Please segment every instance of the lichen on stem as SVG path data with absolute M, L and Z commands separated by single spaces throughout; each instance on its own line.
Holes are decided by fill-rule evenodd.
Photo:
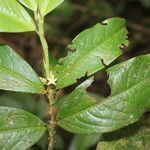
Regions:
M 46 94 L 49 101 L 49 115 L 51 118 L 49 121 L 48 129 L 49 133 L 49 139 L 48 150 L 52 150 L 55 142 L 54 140 L 54 136 L 56 132 L 55 130 L 56 128 L 56 114 L 57 110 L 55 106 L 56 98 L 56 91 L 55 86 L 51 85 L 52 86 L 48 86 L 47 89 L 47 94 Z
M 54 142 L 55 142 L 54 139 L 56 123 L 55 121 L 56 119 L 56 114 L 57 112 L 55 108 L 56 96 L 56 80 L 54 76 L 50 67 L 49 60 L 49 55 L 50 55 L 48 51 L 48 45 L 45 37 L 44 24 L 44 18 L 41 14 L 38 8 L 37 11 L 34 13 L 36 21 L 37 31 L 36 31 L 38 35 L 41 42 L 42 47 L 43 51 L 43 61 L 45 73 L 45 79 L 44 77 L 45 85 L 45 94 L 49 104 L 49 112 L 50 119 L 48 123 L 49 141 L 48 146 L 48 150 L 53 150 Z

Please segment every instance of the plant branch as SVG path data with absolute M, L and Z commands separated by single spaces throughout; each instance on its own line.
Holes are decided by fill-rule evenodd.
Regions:
M 45 71 L 45 77 L 48 79 L 53 78 L 52 68 L 51 70 L 50 65 L 49 58 L 50 54 L 48 50 L 48 45 L 45 37 L 44 24 L 44 18 L 41 14 L 39 10 L 38 9 L 36 13 L 35 11 L 35 17 L 36 21 L 37 31 L 36 31 L 38 35 L 41 42 L 42 48 L 43 48 L 44 56 L 43 62 Z M 51 57 L 53 57 L 52 55 Z
M 42 25 L 40 28 L 40 30 L 41 30 L 39 35 L 40 39 L 44 52 L 44 63 L 43 61 L 44 65 L 46 76 L 48 79 L 50 77 L 50 73 L 49 58 L 48 47 L 44 34 L 44 30 Z M 42 24 L 41 22 L 40 24 Z
M 56 98 L 56 91 L 54 86 L 49 86 L 47 89 L 47 93 L 46 95 L 49 101 L 49 115 L 51 118 L 51 119 L 48 124 L 49 138 L 48 150 L 53 150 L 54 142 L 55 144 L 54 136 L 56 132 L 55 127 L 56 129 L 56 120 L 55 122 L 56 118 L 57 110 L 55 106 Z
M 45 78 L 42 78 L 43 83 L 44 81 L 45 86 L 46 94 L 45 94 L 49 103 L 49 113 L 48 111 L 50 118 L 48 125 L 49 139 L 48 150 L 53 150 L 54 142 L 55 142 L 54 139 L 56 123 L 55 122 L 56 118 L 56 114 L 57 112 L 55 108 L 56 96 L 56 80 L 52 72 L 52 68 L 50 71 L 49 57 L 48 46 L 45 36 L 44 27 L 44 18 L 41 14 L 39 10 L 35 13 L 35 17 L 37 25 L 37 33 L 39 36 L 43 50 L 44 54 L 43 65 L 44 63 L 45 74 Z

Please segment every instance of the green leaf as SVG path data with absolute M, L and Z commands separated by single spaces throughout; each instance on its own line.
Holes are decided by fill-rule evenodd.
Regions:
M 41 13 L 42 16 L 44 16 L 53 10 L 63 2 L 65 0 L 31 0 L 33 1 L 29 0 L 18 0 L 18 1 L 28 8 L 34 11 L 34 12 L 38 11 L 36 10 L 39 9 Z
M 77 135 L 73 138 L 73 142 L 72 140 L 70 147 L 69 148 L 69 150 L 86 150 L 95 145 L 99 140 L 101 136 L 101 134 L 84 134 L 82 135 Z
M 23 92 L 32 93 L 43 93 L 44 91 L 44 87 L 39 78 L 32 68 L 17 54 L 9 47 L 4 45 L 1 45 L 0 48 L 0 89 L 6 90 Z
M 35 31 L 35 27 L 34 23 L 32 19 L 25 9 L 15 0 L 0 0 L 0 28 L 0 32 L 20 32 Z
M 28 148 L 37 142 L 42 136 L 45 132 L 46 128 L 45 129 L 45 124 L 38 118 L 32 114 L 28 112 L 23 111 L 23 110 L 6 107 L 0 107 L 0 149 L 7 150 L 24 150 Z
M 18 0 L 19 2 L 28 8 L 34 11 L 35 13 L 37 11 L 38 1 L 40 0 Z
M 80 87 L 73 91 L 71 95 L 69 95 L 61 106 L 58 113 L 57 120 L 57 124 L 61 127 L 71 132 L 76 133 L 103 133 L 112 131 L 116 130 L 133 123 L 139 119 L 145 111 L 150 110 L 150 91 L 149 93 L 150 85 L 150 53 L 149 55 L 145 55 L 138 57 L 132 59 L 117 65 L 107 70 L 109 74 L 109 79 L 108 81 L 112 90 L 112 94 L 107 98 L 99 100 L 96 100 L 88 95 L 84 89 Z
M 56 65 L 58 64 L 58 62 L 56 58 L 51 55 L 49 55 L 49 59 L 50 69 L 54 70 Z
M 128 45 L 128 41 L 126 40 L 127 32 L 124 19 L 116 18 L 110 18 L 112 19 L 105 20 L 102 24 L 98 24 L 93 27 L 89 29 L 84 31 L 75 38 L 69 46 L 72 50 L 76 50 L 75 52 L 71 52 L 67 57 L 60 59 L 60 64 L 56 66 L 56 70 L 55 74 L 58 80 L 57 88 L 60 89 L 68 86 L 76 82 L 76 80 L 87 74 L 87 76 L 89 76 L 105 67 L 105 65 L 108 65 L 123 53 L 120 49 L 121 45 Z
M 59 149 L 60 150 L 65 149 L 65 147 L 64 138 L 58 134 L 55 134 L 54 138 L 55 142 L 54 145 L 54 149 Z
M 21 109 L 23 109 L 27 111 L 32 112 L 34 113 L 37 108 L 37 100 L 34 100 L 34 99 L 31 95 L 23 93 L 13 92 L 2 92 L 4 93 L 0 95 L 0 106 L 11 107 Z
M 0 95 L 0 106 L 11 107 L 20 109 L 24 109 L 24 110 L 28 111 L 37 115 L 41 118 L 43 119 L 47 118 L 48 114 L 47 115 L 48 109 L 48 105 L 46 101 L 42 99 L 37 100 L 37 97 L 32 96 L 29 94 L 14 92 L 2 92 L 4 93 Z
M 41 11 L 44 16 L 53 10 L 61 4 L 64 0 L 39 0 L 39 6 L 41 6 Z
M 61 5 L 53 12 L 52 17 L 59 18 L 60 16 L 61 15 L 64 21 L 69 21 L 69 18 L 71 20 L 75 12 L 74 7 L 73 9 L 72 4 L 70 0 L 65 0 L 63 3 L 63 5 Z M 56 24 L 58 25 L 57 22 Z
M 97 145 L 97 150 L 128 150 L 126 149 L 131 150 L 149 150 L 150 144 L 149 140 L 150 138 L 150 128 L 145 126 L 146 127 L 142 127 L 133 133 L 133 131 L 136 129 L 132 128 L 126 129 L 123 130 L 124 134 L 125 134 L 128 136 L 123 136 L 123 138 L 119 139 L 116 140 L 117 136 L 120 136 L 120 132 L 119 132 L 115 134 L 115 133 L 111 135 L 107 135 L 112 138 L 110 139 L 106 139 L 103 141 L 99 142 L 98 147 Z M 129 134 L 131 134 L 131 135 L 127 135 Z

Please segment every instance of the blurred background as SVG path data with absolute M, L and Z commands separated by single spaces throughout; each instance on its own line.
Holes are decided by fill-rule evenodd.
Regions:
M 49 46 L 49 50 L 53 55 L 57 59 L 61 57 L 66 56 L 68 51 L 67 46 L 73 39 L 77 35 L 82 31 L 87 28 L 91 27 L 97 23 L 111 17 L 124 17 L 127 21 L 127 27 L 129 31 L 129 35 L 130 45 L 122 51 L 125 53 L 115 61 L 112 65 L 123 61 L 138 55 L 150 53 L 150 0 L 65 0 L 59 7 L 46 17 L 46 25 L 45 23 L 46 36 Z M 16 50 L 36 71 L 42 77 L 42 52 L 40 43 L 38 38 L 36 34 L 31 32 L 31 33 L 12 34 L 0 33 L 0 43 L 4 43 L 7 44 Z M 0 91 L 0 106 L 9 106 L 23 109 L 31 112 L 37 115 L 42 119 L 46 121 L 48 120 L 47 107 L 47 103 L 44 97 L 38 95 L 18 94 L 10 92 Z M 100 134 L 92 135 L 74 135 L 63 130 L 58 128 L 57 130 L 59 134 L 57 134 L 55 138 L 56 142 L 55 145 L 55 149 L 70 150 L 86 150 L 90 149 L 92 150 L 96 149 L 96 143 L 98 142 L 101 135 Z M 104 97 L 108 96 L 111 93 L 109 87 L 106 82 L 107 80 L 107 75 L 101 72 L 97 72 L 95 76 L 95 80 L 93 84 L 88 88 L 88 91 L 95 96 Z M 31 148 L 31 150 L 46 150 L 47 144 L 47 136 L 45 135 L 40 141 L 40 142 Z M 69 93 L 74 89 L 76 85 L 74 85 L 67 88 L 60 92 L 60 98 Z M 82 79 L 78 81 L 80 82 L 84 79 Z

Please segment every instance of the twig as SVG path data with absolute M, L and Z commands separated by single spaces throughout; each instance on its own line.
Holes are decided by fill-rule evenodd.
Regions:
M 52 69 L 50 68 L 49 55 L 50 55 L 48 51 L 48 45 L 45 37 L 44 26 L 44 17 L 41 15 L 40 10 L 37 9 L 36 13 L 35 11 L 35 16 L 37 28 L 37 33 L 39 36 L 42 46 L 44 54 L 44 58 L 43 60 L 45 72 L 46 73 L 45 78 L 41 78 L 41 79 L 45 86 L 45 94 L 49 103 L 49 112 L 50 120 L 48 124 L 49 140 L 48 146 L 48 150 L 53 150 L 54 142 L 55 128 L 56 124 L 55 121 L 56 111 L 53 110 L 55 110 L 56 94 L 56 88 L 55 90 L 56 84 L 56 80 L 52 72 Z

